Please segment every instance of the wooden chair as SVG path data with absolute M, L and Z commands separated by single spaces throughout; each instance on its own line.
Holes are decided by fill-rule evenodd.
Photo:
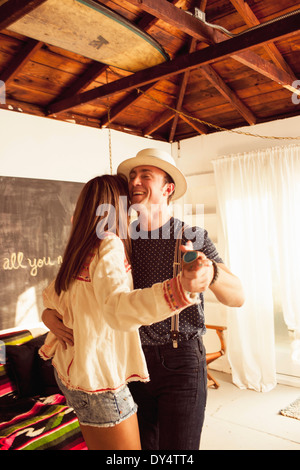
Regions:
M 206 354 L 206 363 L 207 365 L 211 363 L 217 359 L 225 354 L 226 350 L 226 345 L 225 341 L 224 332 L 227 328 L 222 326 L 210 325 L 206 325 L 207 330 L 208 329 L 214 329 L 219 337 L 221 349 L 218 351 Z M 207 374 L 207 386 L 210 387 L 219 388 L 220 385 L 213 377 L 208 371 Z

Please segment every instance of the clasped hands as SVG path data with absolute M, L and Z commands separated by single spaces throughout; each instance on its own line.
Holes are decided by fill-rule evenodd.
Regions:
M 198 257 L 193 262 L 189 263 L 182 262 L 182 276 L 181 281 L 184 289 L 190 292 L 203 292 L 207 290 L 214 276 L 214 269 L 212 261 L 210 259 L 206 258 L 205 254 L 201 252 L 197 252 Z M 184 253 L 189 251 L 193 251 L 193 247 L 192 242 L 188 241 L 186 245 L 181 245 L 180 250 Z

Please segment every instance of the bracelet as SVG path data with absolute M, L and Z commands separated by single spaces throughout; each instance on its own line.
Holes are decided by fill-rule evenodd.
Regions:
M 217 264 L 214 260 L 211 260 L 212 264 L 213 264 L 214 274 L 214 275 L 210 284 L 211 286 L 214 282 L 215 283 L 219 276 L 219 268 Z

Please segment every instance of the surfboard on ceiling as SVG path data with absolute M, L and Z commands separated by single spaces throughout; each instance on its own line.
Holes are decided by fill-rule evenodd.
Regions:
M 97 61 L 129 71 L 134 72 L 162 63 L 169 59 L 167 54 L 156 40 L 122 16 L 107 8 L 91 0 L 47 0 L 47 1 L 11 25 L 8 29 L 31 38 L 59 47 Z

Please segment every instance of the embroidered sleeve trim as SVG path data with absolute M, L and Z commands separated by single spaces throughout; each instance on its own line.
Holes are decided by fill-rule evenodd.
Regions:
M 86 258 L 77 276 L 75 276 L 75 279 L 86 282 L 91 282 L 91 280 L 89 272 L 89 267 L 95 255 L 95 252 L 91 252 L 93 253 L 89 253 L 89 254 Z
M 181 283 L 180 276 L 179 274 L 178 276 L 169 280 L 164 281 L 163 286 L 164 296 L 171 310 L 175 311 L 191 305 L 191 302 L 187 298 L 184 290 Z

